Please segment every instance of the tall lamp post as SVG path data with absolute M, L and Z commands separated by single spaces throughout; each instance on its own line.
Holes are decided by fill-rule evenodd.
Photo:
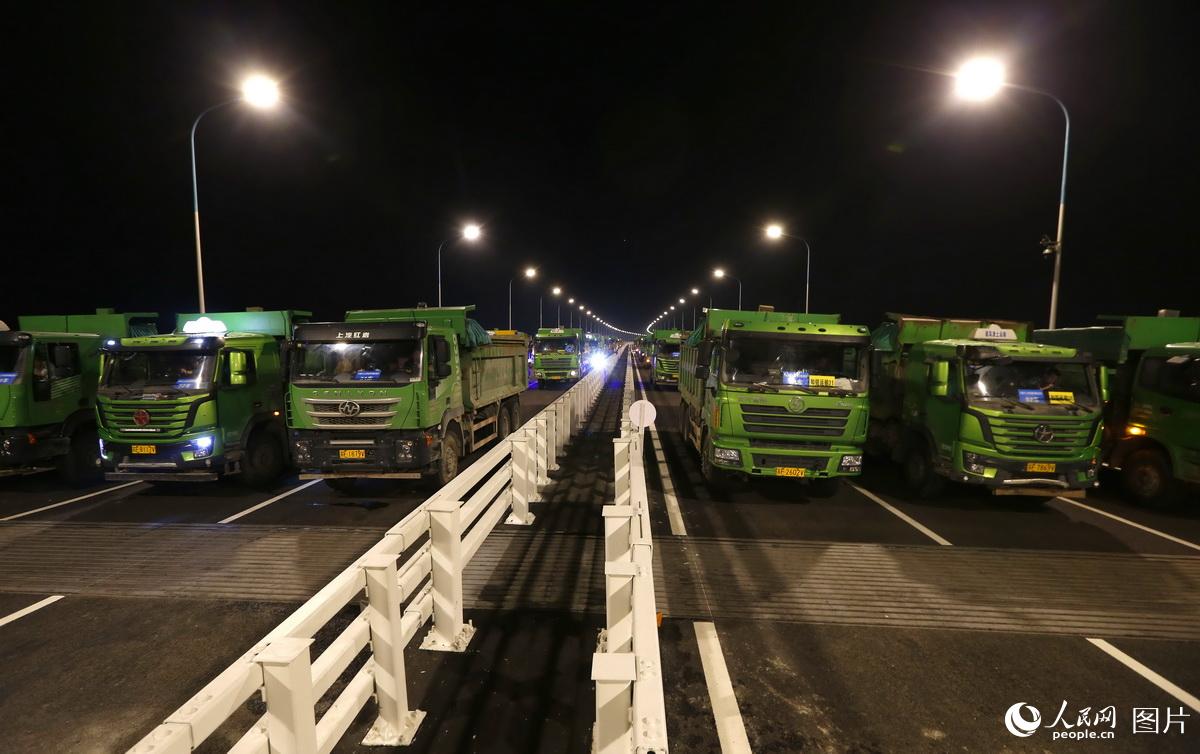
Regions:
M 728 278 L 738 283 L 738 310 L 741 310 L 742 306 L 742 282 L 737 278 L 730 275 L 722 268 L 716 268 L 713 272 L 713 277 L 716 279 L 723 279 Z
M 1052 100 L 1058 105 L 1064 117 L 1064 138 L 1056 239 L 1053 243 L 1047 243 L 1044 254 L 1054 254 L 1054 266 L 1049 316 L 1049 329 L 1055 329 L 1057 322 L 1057 314 L 1060 283 L 1065 211 L 1065 204 L 1070 128 L 1069 112 L 1061 99 L 1050 92 L 1027 86 L 1006 82 L 1004 64 L 993 58 L 980 57 L 967 60 L 955 74 L 955 94 L 961 99 L 974 102 L 989 100 L 1003 88 L 1010 88 L 1043 96 Z
M 569 307 L 568 305 L 569 321 L 568 328 L 573 328 L 574 305 L 575 301 L 574 297 L 570 297 L 568 300 Z
M 439 309 L 442 305 L 442 266 L 441 261 L 443 248 L 454 239 L 444 239 L 439 244 L 437 251 L 437 299 Z M 478 241 L 482 235 L 482 230 L 479 225 L 472 223 L 468 223 L 461 228 L 460 235 L 461 239 L 471 243 Z
M 810 313 L 810 282 L 811 260 L 811 247 L 806 239 L 785 233 L 783 226 L 776 224 L 770 224 L 764 228 L 764 233 L 767 238 L 772 241 L 777 241 L 783 238 L 798 240 L 805 245 L 806 253 L 805 301 L 804 308 L 805 313 Z
M 512 287 L 515 277 L 509 279 L 508 290 L 508 329 L 512 330 L 512 313 L 513 309 L 512 302 Z M 532 267 L 529 267 L 524 270 L 523 276 L 527 279 L 531 279 L 535 278 L 537 273 L 536 269 Z
M 557 321 L 556 327 L 561 328 L 561 301 L 559 298 L 562 292 L 561 287 L 556 286 L 551 290 L 556 299 Z
M 213 105 L 200 113 L 193 122 L 190 133 L 191 169 L 193 196 L 193 209 L 196 263 L 199 306 L 200 313 L 206 313 L 206 307 L 198 201 L 198 188 L 195 138 L 198 125 L 203 117 L 211 112 L 239 102 L 243 102 L 257 109 L 264 110 L 273 109 L 280 102 L 280 94 L 277 82 L 267 76 L 256 74 L 244 79 L 241 89 L 243 96 Z
M 697 302 L 693 302 L 693 312 L 692 329 L 695 330 L 697 323 Z M 700 295 L 700 290 L 696 287 L 691 288 L 691 293 L 694 299 Z

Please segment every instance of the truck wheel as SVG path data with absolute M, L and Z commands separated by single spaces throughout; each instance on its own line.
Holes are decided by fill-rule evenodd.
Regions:
M 910 490 L 919 498 L 925 499 L 936 496 L 944 486 L 944 480 L 936 474 L 931 450 L 924 441 L 912 443 L 904 459 L 903 470 L 905 481 Z
M 278 434 L 266 426 L 254 432 L 251 436 L 242 459 L 242 482 L 248 486 L 258 488 L 271 486 L 282 474 L 284 463 L 283 447 Z
M 1169 462 L 1162 452 L 1152 447 L 1134 451 L 1122 464 L 1122 482 L 1127 493 L 1135 502 L 1145 505 L 1162 505 L 1171 499 L 1174 486 Z
M 76 486 L 95 481 L 100 478 L 99 453 L 99 439 L 96 430 L 89 427 L 78 427 L 70 438 L 70 451 L 59 459 L 57 466 L 61 478 L 69 484 Z
M 511 432 L 511 414 L 507 405 L 500 405 L 497 410 L 496 423 L 496 437 L 497 441 L 504 440 Z
M 508 407 L 510 414 L 510 427 L 514 429 L 522 427 L 521 408 L 519 400 L 512 400 Z
M 437 465 L 435 476 L 439 486 L 444 486 L 454 479 L 458 475 L 461 447 L 461 442 L 454 428 L 450 427 L 443 438 L 441 445 L 441 457 Z
M 350 496 L 355 494 L 357 490 L 357 480 L 353 478 L 324 478 L 325 484 L 337 492 L 343 495 Z

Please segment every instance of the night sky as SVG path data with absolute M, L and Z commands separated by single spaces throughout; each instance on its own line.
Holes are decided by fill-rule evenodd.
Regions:
M 885 311 L 1046 321 L 1051 271 L 1038 242 L 1055 229 L 1063 133 L 1061 113 L 1049 99 L 1010 91 L 985 105 L 956 103 L 943 76 L 971 52 L 997 52 L 1008 60 L 1009 79 L 1058 93 L 1073 115 L 1060 324 L 1090 324 L 1098 313 L 1151 313 L 1164 306 L 1200 315 L 1200 237 L 1194 211 L 1200 178 L 1195 4 L 1086 2 L 686 4 L 545 4 L 343 3 L 304 13 L 290 4 L 188 3 L 57 4 L 32 16 L 5 17 L 3 163 L 6 179 L 0 318 L 107 306 L 167 313 L 196 310 L 188 130 L 199 111 L 233 96 L 244 72 L 262 69 L 281 78 L 288 107 L 273 115 L 233 106 L 206 116 L 198 132 L 199 187 L 209 309 L 306 307 L 331 320 L 350 308 L 405 306 L 435 299 L 434 249 L 468 218 L 485 224 L 485 244 L 448 246 L 443 259 L 446 304 L 477 304 L 484 325 L 505 325 L 507 280 L 513 275 L 517 326 L 537 327 L 537 295 L 545 292 L 548 325 L 556 318 L 548 288 L 557 283 L 615 324 L 637 330 L 693 284 L 712 292 L 716 306 L 734 306 L 736 285 L 710 286 L 713 265 L 723 265 L 745 282 L 745 304 L 797 309 L 803 302 L 804 258 L 800 244 L 766 245 L 760 227 L 775 219 L 813 244 L 813 308 L 873 326 Z M 518 278 L 528 263 L 542 271 L 535 287 Z

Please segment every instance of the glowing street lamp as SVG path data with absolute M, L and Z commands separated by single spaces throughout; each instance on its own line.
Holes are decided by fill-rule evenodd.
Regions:
M 964 62 L 955 75 L 955 94 L 961 99 L 973 102 L 981 102 L 992 98 L 1004 87 L 1040 95 L 1053 100 L 1063 113 L 1065 123 L 1061 181 L 1056 240 L 1052 242 L 1045 241 L 1045 255 L 1054 254 L 1054 266 L 1049 317 L 1049 328 L 1054 329 L 1056 325 L 1061 272 L 1066 189 L 1070 128 L 1069 112 L 1061 99 L 1045 90 L 1007 82 L 1004 64 L 995 58 L 976 57 Z
M 512 286 L 514 278 L 510 278 L 508 286 L 508 329 L 513 329 L 512 320 Z M 523 271 L 523 276 L 529 280 L 536 278 L 537 272 L 536 268 L 532 267 L 528 267 Z
M 279 104 L 281 97 L 277 81 L 261 74 L 250 75 L 243 82 L 241 88 L 242 96 L 219 103 L 204 110 L 195 118 L 190 131 L 190 140 L 195 246 L 199 308 L 200 313 L 206 312 L 198 199 L 198 189 L 195 139 L 197 127 L 204 116 L 211 112 L 239 102 L 260 110 L 271 110 Z
M 467 223 L 460 230 L 459 237 L 464 241 L 471 243 L 477 242 L 482 236 L 482 230 L 479 225 L 472 223 Z M 441 258 L 443 248 L 454 239 L 444 239 L 439 244 L 437 251 L 437 295 L 438 307 L 442 307 L 442 278 L 441 273 L 442 269 Z
M 811 247 L 806 239 L 790 235 L 785 232 L 783 226 L 778 224 L 770 224 L 764 228 L 764 233 L 767 239 L 774 241 L 778 241 L 786 237 L 798 240 L 805 245 L 806 251 L 806 269 L 805 302 L 804 309 L 805 313 L 809 313 L 810 309 L 810 284 L 811 262 Z
M 726 277 L 738 283 L 738 310 L 741 310 L 742 306 L 742 282 L 737 278 L 730 275 L 722 268 L 716 268 L 713 272 L 713 278 L 720 280 L 726 278 Z

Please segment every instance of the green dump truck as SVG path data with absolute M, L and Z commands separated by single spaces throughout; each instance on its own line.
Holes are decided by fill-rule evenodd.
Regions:
M 682 345 L 679 389 L 681 396 L 681 433 L 699 453 L 702 477 L 718 484 L 730 471 L 749 477 L 786 477 L 822 481 L 860 474 L 868 414 L 868 327 L 841 324 L 839 315 L 785 313 L 762 307 L 759 311 L 711 310 Z
M 432 475 L 441 485 L 456 477 L 462 457 L 489 442 L 503 438 L 521 423 L 519 396 L 527 387 L 528 336 L 518 332 L 490 335 L 468 315 L 475 307 L 455 307 L 349 311 L 344 322 L 307 324 L 297 327 L 291 362 L 288 421 L 294 455 L 303 479 L 325 479 L 333 488 L 349 492 L 359 478 L 414 479 Z
M 95 314 L 22 316 L 15 332 L 0 322 L 0 476 L 28 474 L 56 468 L 68 482 L 77 483 L 99 476 L 98 443 L 94 408 L 99 369 L 98 353 L 103 340 L 132 334 L 147 335 L 157 332 L 157 313 L 116 313 L 110 309 L 97 309 Z
M 653 367 L 651 373 L 652 384 L 656 387 L 663 385 L 678 385 L 680 381 L 680 368 L 681 348 L 686 335 L 682 331 L 671 329 L 653 331 L 652 348 Z
M 1178 317 L 1178 312 L 1163 311 L 1157 316 L 1100 316 L 1101 326 L 1034 331 L 1035 341 L 1087 349 L 1109 369 L 1110 399 L 1106 406 L 1102 457 L 1105 465 L 1120 471 L 1124 490 L 1139 503 L 1160 503 L 1179 496 L 1190 487 L 1193 494 L 1200 483 L 1200 317 Z
M 590 349 L 583 330 L 579 328 L 539 328 L 534 337 L 534 376 L 541 388 L 552 382 L 574 383 L 587 373 L 588 369 L 586 354 Z
M 967 319 L 945 319 L 888 313 L 887 319 L 873 334 L 873 380 L 869 447 L 902 463 L 906 483 L 919 497 L 937 494 L 946 479 L 986 487 L 996 494 L 1083 497 L 1087 488 L 1096 487 L 1105 379 L 1090 355 L 1076 349 L 1027 342 L 1028 323 Z
M 245 311 L 178 315 L 174 334 L 106 340 L 102 349 L 102 367 L 96 411 L 105 477 L 110 480 L 183 481 L 211 481 L 235 473 L 249 486 L 264 486 L 273 483 L 290 464 L 284 415 L 285 366 L 284 351 L 293 325 L 309 320 L 311 312 L 295 310 L 267 311 L 252 308 Z

